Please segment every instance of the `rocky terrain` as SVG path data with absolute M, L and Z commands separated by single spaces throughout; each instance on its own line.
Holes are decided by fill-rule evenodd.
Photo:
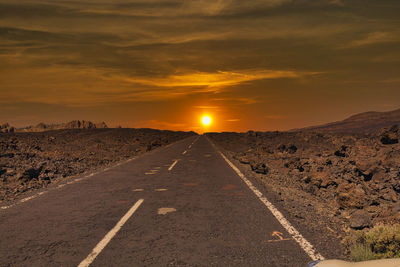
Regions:
M 400 125 L 400 109 L 387 112 L 367 112 L 354 115 L 342 121 L 339 121 L 322 125 L 309 127 L 301 129 L 293 130 L 296 131 L 305 131 L 312 132 L 319 131 L 317 132 L 344 133 L 370 133 L 377 134 L 382 128 L 387 127 L 398 124 Z
M 230 156 L 233 161 L 247 174 L 262 182 L 266 187 L 281 203 L 285 211 L 297 219 L 299 223 L 306 224 L 312 228 L 328 230 L 340 238 L 351 229 L 360 229 L 369 228 L 380 223 L 392 224 L 400 221 L 400 147 L 399 143 L 400 131 L 398 125 L 383 130 L 380 134 L 372 135 L 355 133 L 343 134 L 307 132 L 260 132 L 234 133 L 211 133 L 207 134 L 212 141 Z
M 65 177 L 75 175 L 109 165 L 179 140 L 195 134 L 191 132 L 178 132 L 147 129 L 96 129 L 93 124 L 86 123 L 86 127 L 93 125 L 90 129 L 73 129 L 36 132 L 13 133 L 9 131 L 0 134 L 0 202 L 14 199 L 23 193 L 31 190 L 41 188 L 58 181 Z M 85 124 L 75 122 L 71 124 L 76 128 L 82 128 Z M 1 129 L 8 129 L 8 126 Z

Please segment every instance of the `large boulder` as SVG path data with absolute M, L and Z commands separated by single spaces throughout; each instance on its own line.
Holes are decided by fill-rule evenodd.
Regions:
M 41 166 L 37 168 L 31 167 L 33 168 L 28 168 L 24 171 L 22 173 L 19 178 L 19 180 L 24 182 L 29 181 L 33 179 L 38 179 L 42 171 L 43 167 L 44 166 Z
M 399 141 L 397 136 L 393 134 L 389 133 L 384 133 L 386 134 L 381 135 L 381 143 L 386 145 L 397 144 Z
M 350 217 L 350 227 L 353 229 L 360 230 L 371 226 L 371 217 L 366 211 L 362 210 L 356 210 Z
M 382 144 L 386 145 L 390 145 L 399 143 L 399 133 L 400 133 L 398 125 L 395 125 L 391 127 L 391 128 L 383 130 L 380 136 L 380 140 Z
M 359 209 L 369 204 L 369 199 L 366 193 L 361 186 L 357 186 L 353 184 L 349 184 L 345 185 L 342 184 L 338 186 L 337 190 L 336 201 L 340 208 L 345 209 Z

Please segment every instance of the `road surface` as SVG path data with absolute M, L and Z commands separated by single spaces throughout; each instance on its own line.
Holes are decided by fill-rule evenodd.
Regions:
M 204 136 L 195 136 L 147 153 L 129 162 L 74 182 L 56 187 L 14 206 L 0 210 L 0 266 L 188 266 L 305 266 L 312 259 L 286 230 L 260 199 L 238 175 Z

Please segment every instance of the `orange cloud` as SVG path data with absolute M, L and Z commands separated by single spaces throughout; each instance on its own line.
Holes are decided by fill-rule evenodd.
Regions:
M 217 109 L 221 107 L 217 106 L 193 106 L 194 108 L 199 109 Z
M 219 88 L 256 80 L 265 79 L 294 78 L 299 78 L 304 76 L 318 74 L 311 72 L 301 72 L 282 70 L 244 70 L 231 72 L 227 71 L 220 71 L 211 73 L 209 72 L 200 72 L 188 73 L 177 75 L 173 75 L 163 78 L 154 78 L 126 77 L 125 80 L 134 83 L 163 87 L 197 87 L 195 86 L 210 88 Z
M 156 120 L 147 120 L 145 121 L 141 121 L 135 124 L 134 127 L 139 127 L 163 129 L 183 130 L 187 130 L 189 126 L 183 123 L 173 123 L 164 121 Z

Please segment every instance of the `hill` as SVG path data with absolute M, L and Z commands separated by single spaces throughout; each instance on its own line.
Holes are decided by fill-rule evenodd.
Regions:
M 380 132 L 382 128 L 390 127 L 397 124 L 400 124 L 400 109 L 387 112 L 367 112 L 354 115 L 344 120 L 321 125 L 308 127 L 300 129 L 295 129 L 291 131 L 326 132 L 335 133 L 375 133 Z

